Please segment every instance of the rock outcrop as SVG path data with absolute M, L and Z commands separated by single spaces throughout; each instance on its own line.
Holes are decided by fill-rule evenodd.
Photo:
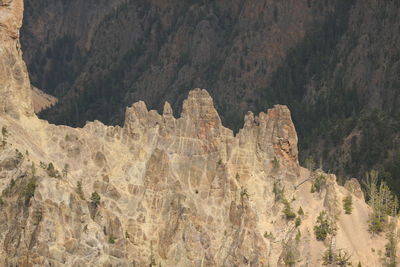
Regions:
M 23 117 L 19 121 L 7 116 L 0 117 L 0 126 L 7 128 L 6 143 L 1 149 L 1 208 L 4 215 L 0 220 L 0 261 L 2 265 L 69 266 L 147 266 L 151 264 L 167 266 L 282 266 L 287 262 L 287 253 L 293 256 L 297 266 L 319 266 L 326 246 L 314 238 L 313 227 L 320 211 L 325 210 L 335 218 L 338 226 L 336 245 L 351 252 L 353 262 L 380 264 L 378 252 L 384 248 L 384 237 L 371 238 L 366 226 L 370 210 L 363 200 L 354 197 L 354 211 L 352 215 L 344 215 L 340 204 L 342 198 L 352 193 L 336 184 L 335 177 L 326 175 L 327 185 L 318 193 L 310 193 L 311 181 L 306 181 L 311 173 L 297 165 L 297 137 L 287 106 L 277 106 L 257 116 L 249 113 L 246 117 L 243 129 L 236 135 L 222 125 L 211 98 L 205 90 L 194 89 L 184 102 L 180 119 L 174 117 L 167 102 L 162 115 L 152 110 L 148 111 L 144 102 L 137 102 L 127 109 L 124 127 L 106 126 L 99 122 L 90 122 L 82 129 L 51 125 L 34 117 Z M 282 190 L 281 198 L 287 200 L 292 210 L 297 211 L 301 206 L 305 214 L 296 216 L 303 222 L 298 226 L 284 215 L 285 204 L 277 199 L 272 190 L 278 185 Z M 99 201 L 92 196 L 95 191 L 100 197 Z
M 22 114 L 25 115 L 32 115 L 33 113 L 31 101 L 29 79 L 26 67 L 24 62 L 22 59 L 22 53 L 20 48 L 19 35 L 19 30 L 22 24 L 23 6 L 23 0 L 1 0 L 0 3 L 0 85 L 0 92 L 1 96 L 0 103 L 0 115 L 5 113 L 17 118 Z
M 183 104 L 181 117 L 175 119 L 169 104 L 165 103 L 163 115 L 147 108 L 144 102 L 137 102 L 126 110 L 124 127 L 107 126 L 97 121 L 87 123 L 83 129 L 52 125 L 31 115 L 31 103 L 21 92 L 28 92 L 30 84 L 14 84 L 15 76 L 0 76 L 2 84 L 9 84 L 2 103 L 11 103 L 12 110 L 3 104 L 0 116 L 1 139 L 0 152 L 0 266 L 285 266 L 319 266 L 327 244 L 315 239 L 314 226 L 320 211 L 325 211 L 336 227 L 335 249 L 344 249 L 351 254 L 351 262 L 369 266 L 379 266 L 386 241 L 384 236 L 371 237 L 367 230 L 367 222 L 370 209 L 363 200 L 355 197 L 351 216 L 341 212 L 341 200 L 351 192 L 336 184 L 335 176 L 318 173 L 326 181 L 315 194 L 310 192 L 314 174 L 299 166 L 296 133 L 288 107 L 279 105 L 259 115 L 247 114 L 243 127 L 237 135 L 223 126 L 209 94 L 203 89 L 192 90 Z M 19 1 L 14 0 L 0 7 L 2 11 L 13 11 Z M 22 62 L 19 49 L 9 49 L 11 59 Z M 6 62 L 10 55 L 2 53 L 0 60 Z

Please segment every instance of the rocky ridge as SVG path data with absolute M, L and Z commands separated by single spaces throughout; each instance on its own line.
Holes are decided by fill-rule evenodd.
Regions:
M 329 244 L 315 239 L 313 228 L 320 211 L 325 210 L 335 223 L 337 229 L 334 239 L 335 249 L 344 249 L 351 253 L 351 262 L 365 266 L 379 266 L 386 241 L 384 236 L 371 237 L 367 230 L 367 221 L 370 210 L 354 184 L 345 188 L 337 185 L 335 176 L 321 172 L 310 172 L 298 164 L 297 136 L 288 107 L 279 105 L 256 116 L 250 112 L 246 115 L 243 128 L 236 134 L 223 126 L 209 94 L 203 89 L 193 89 L 183 103 L 181 117 L 174 118 L 170 104 L 166 103 L 162 114 L 147 108 L 144 102 L 138 102 L 127 108 L 123 127 L 105 125 L 98 121 L 88 122 L 82 129 L 53 125 L 36 117 L 29 97 L 31 88 L 19 49 L 10 44 L 18 44 L 18 27 L 13 29 L 12 18 L 18 20 L 22 11 L 22 0 L 1 1 L 0 9 L 2 33 L 0 62 L 11 60 L 17 64 L 3 64 L 2 73 L 13 73 L 18 65 L 21 69 L 22 84 L 12 75 L 1 75 L 1 86 L 0 123 L 2 143 L 0 149 L 0 208 L 3 215 L 0 219 L 0 265 L 9 266 L 246 266 L 319 266 L 324 252 Z M 354 193 L 352 215 L 344 214 L 341 207 L 342 198 Z M 323 176 L 326 182 L 319 192 L 310 193 L 311 184 L 317 176 Z M 292 211 L 303 210 L 294 216 L 301 220 L 299 225 L 284 213 L 288 206 Z

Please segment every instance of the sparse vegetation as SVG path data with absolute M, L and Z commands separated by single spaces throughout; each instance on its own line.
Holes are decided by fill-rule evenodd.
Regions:
M 67 176 L 69 172 L 70 167 L 69 164 L 65 164 L 63 169 L 62 172 L 64 178 L 67 177 Z
M 286 219 L 288 220 L 292 220 L 296 218 L 296 214 L 295 213 L 292 209 L 290 204 L 288 200 L 284 199 L 283 198 L 282 202 L 284 205 L 283 213 L 284 213 Z
M 272 232 L 267 232 L 267 230 L 264 234 L 264 238 L 272 240 L 274 239 L 274 237 Z
M 40 208 L 36 208 L 33 213 L 33 224 L 36 225 L 37 225 L 42 221 L 43 217 L 43 210 Z
M 317 193 L 321 192 L 321 191 L 326 184 L 326 178 L 323 174 L 319 174 L 313 181 L 310 192 L 312 193 L 317 192 Z
M 5 148 L 7 144 L 8 132 L 7 128 L 4 125 L 2 128 L 2 137 L 1 148 Z
M 100 204 L 101 198 L 99 194 L 95 191 L 96 192 L 93 192 L 90 199 L 91 199 L 92 204 L 96 207 L 98 207 Z
M 295 221 L 295 227 L 299 227 L 301 224 L 301 218 L 299 217 L 297 217 Z
M 240 177 L 238 173 L 236 173 L 235 179 L 238 181 L 240 181 Z
M 329 235 L 334 235 L 335 233 L 335 229 L 332 221 L 328 216 L 326 212 L 327 211 L 321 211 L 318 217 L 317 218 L 316 224 L 314 227 L 314 232 L 317 240 L 320 241 L 324 241 L 327 237 Z
M 311 156 L 305 159 L 305 165 L 307 169 L 311 172 L 313 172 L 315 169 L 315 162 L 312 156 Z
M 26 186 L 24 192 L 25 203 L 28 204 L 29 204 L 30 200 L 34 195 L 37 185 L 35 179 L 30 179 L 30 180 Z
M 351 214 L 352 212 L 353 207 L 352 206 L 352 197 L 350 194 L 346 196 L 343 200 L 343 208 L 345 212 L 345 214 Z
M 32 162 L 30 169 L 30 174 L 32 178 L 36 175 L 36 167 L 34 162 Z
M 294 240 L 291 240 L 289 241 L 283 245 L 283 250 L 282 254 L 283 262 L 284 262 L 286 266 L 295 266 L 295 264 L 298 258 L 298 251 L 297 251 L 295 242 L 292 241 Z
M 301 233 L 300 229 L 297 229 L 297 233 L 295 239 L 297 243 L 300 242 L 301 237 Z
M 108 239 L 108 242 L 111 244 L 115 244 L 115 240 L 116 241 L 114 236 L 110 235 Z
M 303 216 L 304 214 L 304 212 L 301 206 L 300 206 L 297 213 L 298 213 L 299 216 Z
M 79 196 L 82 200 L 86 200 L 85 199 L 82 187 L 82 183 L 83 182 L 79 181 L 77 183 L 76 191 Z
M 47 166 L 44 162 L 40 161 L 40 165 L 39 163 L 40 168 L 44 169 L 44 171 L 47 167 Z
M 17 149 L 15 151 L 15 157 L 17 165 L 17 167 L 20 167 L 22 164 L 24 159 L 24 155 Z
M 384 266 L 389 267 L 396 267 L 397 265 L 397 249 L 398 237 L 396 233 L 396 219 L 395 219 L 389 224 L 389 228 L 387 234 L 386 232 L 386 237 L 388 241 L 388 242 L 385 246 L 385 255 L 386 259 L 384 261 Z
M 335 251 L 332 244 L 332 239 L 331 242 L 329 246 L 322 256 L 322 265 L 327 266 L 338 266 L 343 267 L 348 266 L 352 266 L 351 262 L 350 261 L 351 256 L 347 251 L 342 249 L 337 249 L 339 250 Z
M 275 157 L 274 157 L 273 161 L 272 159 L 273 172 L 277 172 L 280 168 L 280 164 L 278 159 Z
M 281 184 L 279 180 L 275 180 L 273 186 L 273 191 L 275 199 L 275 202 L 280 201 L 282 201 L 284 198 L 284 189 Z
M 58 170 L 56 170 L 53 164 L 53 163 L 50 162 L 47 167 L 46 171 L 49 176 L 55 178 L 61 178 L 61 176 Z
M 368 204 L 372 207 L 373 211 L 370 216 L 369 221 L 369 226 L 368 228 L 371 233 L 375 234 L 379 233 L 383 231 L 387 223 L 388 215 L 397 215 L 397 211 L 398 203 L 397 197 L 393 196 L 389 188 L 383 180 L 378 184 L 378 179 L 379 173 L 373 170 L 366 173 L 366 178 L 364 182 L 364 185 L 366 189 L 366 194 L 368 199 Z

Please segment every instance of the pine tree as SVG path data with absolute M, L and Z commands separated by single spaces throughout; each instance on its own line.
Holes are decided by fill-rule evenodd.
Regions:
M 343 201 L 343 209 L 345 210 L 345 214 L 351 214 L 352 212 L 353 207 L 352 206 L 352 197 L 350 194 L 344 198 Z
M 366 173 L 366 178 L 364 184 L 366 188 L 366 194 L 369 199 L 368 204 L 372 207 L 373 211 L 369 219 L 369 231 L 374 234 L 379 233 L 383 231 L 386 224 L 387 224 L 388 216 L 393 214 L 394 210 L 397 214 L 397 209 L 398 203 L 397 198 L 393 196 L 393 195 L 389 188 L 384 181 L 381 181 L 380 185 L 378 185 L 378 179 L 379 173 L 373 170 Z

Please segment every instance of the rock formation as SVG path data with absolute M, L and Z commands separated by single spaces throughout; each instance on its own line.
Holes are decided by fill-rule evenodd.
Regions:
M 124 127 L 107 126 L 97 121 L 89 122 L 82 129 L 53 125 L 34 116 L 28 95 L 30 87 L 19 49 L 1 46 L 0 62 L 14 61 L 14 65 L 3 65 L 3 74 L 21 66 L 21 83 L 12 75 L 1 75 L 2 95 L 0 122 L 1 133 L 0 162 L 0 266 L 286 266 L 319 266 L 324 252 L 329 244 L 316 240 L 313 228 L 320 212 L 325 211 L 336 226 L 336 235 L 331 239 L 335 249 L 344 249 L 351 254 L 351 262 L 365 266 L 379 266 L 386 241 L 384 236 L 371 237 L 367 230 L 367 222 L 370 209 L 361 198 L 353 197 L 353 213 L 349 215 L 342 213 L 341 200 L 351 192 L 336 184 L 336 176 L 323 173 L 310 172 L 298 164 L 297 136 L 288 108 L 280 105 L 259 114 L 247 113 L 243 127 L 237 135 L 223 126 L 209 94 L 203 89 L 192 90 L 183 104 L 181 117 L 175 118 L 169 103 L 165 104 L 163 114 L 147 109 L 145 102 L 137 102 L 126 110 Z M 8 22 L 11 26 L 12 16 L 19 20 L 22 10 L 20 0 L 12 0 L 0 6 L 2 21 L 9 16 Z M 310 189 L 316 175 L 324 178 L 325 184 L 316 192 L 311 194 Z M 14 31 L 14 35 L 8 34 L 5 42 L 17 44 L 18 33 Z
M 14 117 L 18 117 L 22 114 L 27 115 L 32 115 L 33 113 L 30 94 L 30 83 L 26 67 L 24 62 L 22 59 L 22 53 L 20 48 L 19 35 L 19 30 L 22 24 L 23 4 L 23 0 L 1 0 L 0 3 L 0 85 L 0 92 L 1 96 L 0 103 L 0 114 L 9 114 Z

